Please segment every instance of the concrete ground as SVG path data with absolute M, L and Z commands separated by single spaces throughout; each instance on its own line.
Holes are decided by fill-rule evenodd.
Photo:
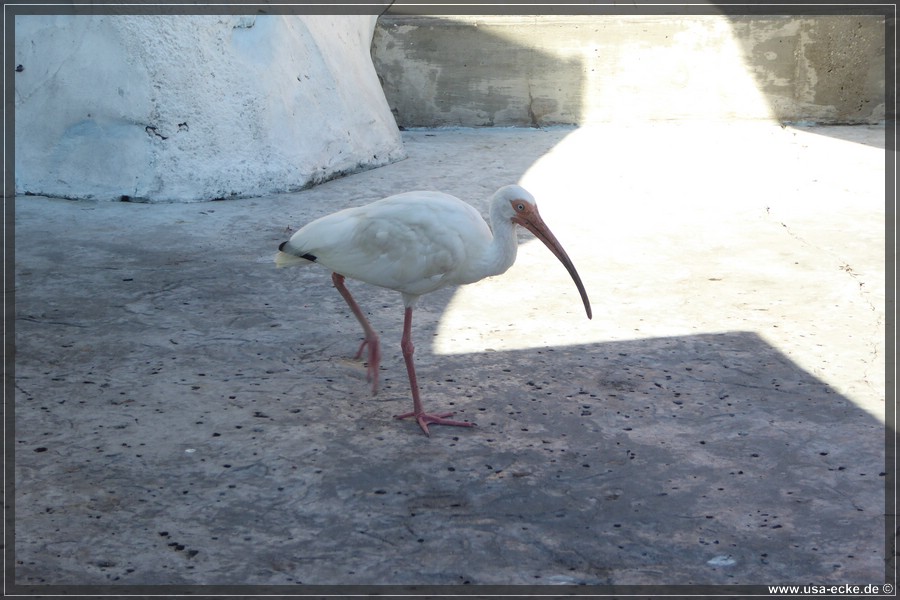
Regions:
M 801 584 L 882 583 L 885 577 L 884 346 L 884 131 L 877 127 L 784 128 L 770 124 L 655 124 L 582 128 L 405 131 L 409 159 L 295 194 L 191 205 L 74 202 L 38 197 L 16 198 L 15 575 L 18 585 L 145 584 Z M 412 422 L 391 419 L 412 406 L 399 345 L 403 309 L 398 293 L 348 282 L 382 338 L 381 391 L 372 397 L 362 362 L 352 360 L 362 333 L 322 268 L 276 270 L 270 261 L 278 244 L 303 224 L 328 212 L 410 189 L 439 189 L 469 200 L 484 213 L 487 198 L 498 186 L 519 181 L 536 195 L 544 217 L 575 262 L 593 303 L 594 319 L 587 321 L 574 285 L 551 253 L 525 232 L 516 265 L 503 276 L 423 297 L 414 317 L 418 372 L 426 409 L 451 409 L 477 428 L 433 427 L 430 439 Z

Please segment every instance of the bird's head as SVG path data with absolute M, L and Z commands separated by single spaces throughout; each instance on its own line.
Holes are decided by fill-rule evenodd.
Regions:
M 533 196 L 525 189 L 517 185 L 509 185 L 501 188 L 495 193 L 492 203 L 492 213 L 495 209 L 502 217 L 507 218 L 514 224 L 519 225 L 530 231 L 547 246 L 566 268 L 576 285 L 583 301 L 587 316 L 591 318 L 592 312 L 589 300 L 581 280 L 572 262 L 559 242 L 542 219 Z
M 508 185 L 499 189 L 494 195 L 492 202 L 492 212 L 496 211 L 503 219 L 507 219 L 518 225 L 525 226 L 529 216 L 536 215 L 540 219 L 534 197 L 527 190 L 517 185 Z

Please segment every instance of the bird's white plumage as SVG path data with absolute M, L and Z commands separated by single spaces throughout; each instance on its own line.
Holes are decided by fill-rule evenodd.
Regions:
M 427 414 L 422 407 L 415 375 L 411 329 L 413 305 L 419 296 L 442 287 L 470 283 L 505 272 L 514 262 L 517 253 L 516 226 L 521 225 L 536 235 L 560 260 L 573 278 L 584 303 L 587 316 L 592 317 L 589 300 L 573 264 L 539 215 L 533 197 L 518 185 L 501 187 L 492 197 L 490 206 L 491 228 L 473 207 L 455 197 L 438 192 L 422 191 L 394 195 L 365 206 L 343 210 L 316 220 L 303 227 L 279 247 L 275 262 L 280 266 L 318 263 L 333 271 L 332 281 L 362 326 L 365 336 L 357 355 L 368 349 L 367 376 L 376 392 L 380 357 L 378 335 L 344 284 L 344 278 L 348 277 L 401 292 L 406 304 L 401 348 L 407 368 L 413 399 L 413 411 L 395 416 L 399 418 L 414 417 L 427 435 L 429 424 L 469 426 L 473 423 L 447 420 L 452 413 Z
M 341 275 L 398 291 L 410 296 L 418 296 L 445 286 L 469 283 L 487 275 L 475 266 L 493 241 L 492 232 L 476 209 L 455 197 L 444 193 L 419 191 L 394 195 L 364 206 L 342 210 L 309 223 L 294 234 L 284 250 L 296 256 L 310 254 L 316 257 L 316 262 Z

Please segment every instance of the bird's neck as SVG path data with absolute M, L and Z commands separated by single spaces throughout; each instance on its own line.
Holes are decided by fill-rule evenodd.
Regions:
M 492 210 L 491 219 L 491 225 L 493 240 L 484 257 L 485 263 L 484 267 L 489 276 L 499 275 L 507 271 L 515 261 L 517 253 L 518 242 L 516 234 L 516 226 L 506 217 L 495 214 Z

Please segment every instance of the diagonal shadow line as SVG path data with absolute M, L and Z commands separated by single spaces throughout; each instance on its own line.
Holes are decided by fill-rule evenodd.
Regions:
M 431 440 L 389 416 L 408 403 L 400 362 L 385 367 L 401 380 L 373 399 L 363 379 L 335 372 L 333 362 L 324 366 L 292 358 L 286 347 L 261 344 L 270 359 L 257 366 L 244 364 L 243 376 L 205 384 L 204 397 L 236 396 L 225 408 L 193 403 L 191 392 L 147 389 L 141 425 L 122 429 L 129 446 L 152 440 L 160 447 L 83 463 L 76 473 L 59 473 L 54 486 L 67 491 L 62 513 L 77 512 L 79 498 L 95 497 L 97 486 L 120 490 L 120 501 L 145 486 L 159 491 L 106 514 L 107 526 L 120 533 L 122 517 L 166 532 L 178 527 L 181 540 L 201 540 L 218 532 L 267 540 L 249 554 L 240 544 L 215 545 L 216 564 L 229 565 L 229 573 L 217 572 L 214 583 L 278 580 L 279 572 L 302 573 L 307 584 L 327 582 L 338 573 L 347 582 L 374 584 L 421 584 L 526 582 L 536 576 L 592 585 L 653 584 L 751 584 L 808 579 L 825 582 L 878 579 L 882 574 L 884 465 L 880 424 L 752 332 L 725 333 L 440 357 L 423 354 L 422 377 L 426 401 L 442 408 L 449 405 L 480 424 L 474 431 L 436 428 Z M 42 514 L 41 488 L 27 485 L 47 469 L 41 454 L 24 453 L 18 466 L 22 471 L 20 526 L 22 554 L 36 541 L 28 533 Z M 235 339 L 198 341 L 179 351 L 196 357 L 189 369 L 213 372 L 218 364 L 236 364 L 247 344 Z M 135 563 L 158 561 L 158 550 L 121 535 L 86 537 L 97 553 L 129 553 Z M 54 582 L 97 582 L 89 571 L 78 573 L 56 558 Z M 284 358 L 288 372 L 270 375 L 261 394 L 254 394 L 254 373 Z M 206 461 L 185 463 L 183 451 L 167 452 L 168 444 L 187 441 Z M 131 365 L 111 363 L 108 371 L 109 397 L 115 398 L 119 374 Z M 18 569 L 23 581 L 47 575 L 43 566 L 27 563 Z M 67 447 L 71 461 L 92 455 L 87 444 Z M 49 384 L 47 402 L 73 384 Z M 222 445 L 208 437 L 208 430 L 225 432 Z M 226 486 L 234 490 L 226 502 L 214 501 Z M 147 437 L 156 422 L 170 428 Z M 171 423 L 172 413 L 184 418 L 184 426 Z M 116 435 L 105 434 L 106 444 L 115 445 Z M 204 582 L 201 573 L 183 582 Z
M 344 474 L 340 483 L 350 489 L 384 489 L 389 509 L 398 519 L 409 509 L 451 548 L 470 535 L 498 526 L 502 531 L 478 548 L 494 574 L 542 561 L 563 573 L 574 566 L 573 580 L 594 583 L 747 583 L 807 577 L 879 578 L 882 574 L 884 474 L 883 425 L 752 332 L 727 333 L 427 358 L 423 363 L 424 395 L 437 410 L 451 406 L 480 425 L 473 433 L 439 429 L 434 436 L 453 439 L 448 478 L 429 471 L 435 465 L 413 463 L 388 478 L 378 469 L 409 453 L 431 455 L 416 441 L 376 426 L 377 434 L 391 437 L 391 448 Z M 487 559 L 488 549 L 507 536 L 501 558 Z M 367 532 L 391 538 L 391 528 L 365 526 Z M 348 441 L 359 453 L 366 451 L 366 440 Z M 718 558 L 723 565 L 742 565 L 734 570 L 710 568 Z M 474 580 L 488 575 L 471 567 Z M 364 409 L 384 413 L 383 405 Z
M 408 408 L 408 390 L 397 344 L 403 310 L 395 292 L 360 286 L 358 298 L 384 336 L 383 392 L 372 399 L 359 366 L 343 362 L 356 349 L 357 326 L 321 270 L 281 278 L 247 260 L 246 245 L 214 246 L 224 229 L 258 247 L 275 247 L 281 227 L 259 228 L 269 216 L 247 217 L 238 203 L 206 208 L 169 206 L 157 225 L 149 215 L 138 226 L 121 217 L 131 207 L 90 207 L 60 203 L 43 219 L 22 218 L 31 235 L 20 236 L 20 310 L 36 317 L 19 321 L 17 470 L 17 576 L 21 583 L 99 583 L 113 572 L 133 583 L 284 583 L 288 577 L 307 583 L 519 583 L 541 578 L 596 585 L 639 583 L 756 583 L 802 579 L 831 582 L 878 579 L 883 572 L 883 426 L 753 333 L 736 332 L 448 356 L 431 354 L 428 344 L 454 290 L 424 297 L 415 332 L 426 407 L 452 407 L 480 424 L 473 432 L 437 428 L 431 439 L 389 416 Z M 412 162 L 311 190 L 298 212 L 323 209 L 359 185 L 395 185 L 420 167 Z M 172 543 L 199 552 L 201 569 L 170 570 Z M 115 231 L 101 236 L 90 234 L 101 209 L 114 212 Z M 42 321 L 45 314 L 56 320 L 93 325 L 89 335 Z M 68 268 L 47 278 L 59 247 L 68 248 Z M 170 224 L 193 214 L 190 237 Z M 279 199 L 268 210 L 283 215 L 291 199 Z M 155 249 L 137 256 L 122 251 L 135 245 Z M 48 542 L 62 551 L 48 557 Z M 41 243 L 52 234 L 58 246 Z

